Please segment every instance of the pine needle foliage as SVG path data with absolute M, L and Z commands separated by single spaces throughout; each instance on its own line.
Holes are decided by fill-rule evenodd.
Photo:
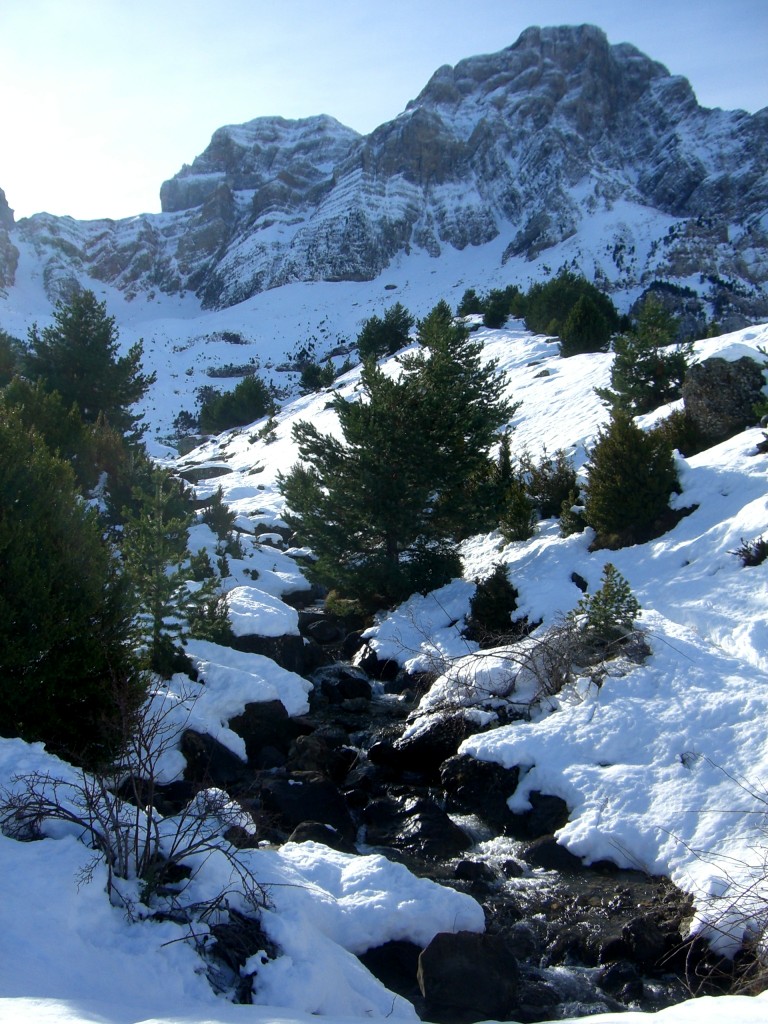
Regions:
M 470 601 L 470 614 L 468 620 L 469 634 L 471 638 L 476 639 L 484 646 L 490 645 L 502 637 L 508 637 L 512 630 L 511 613 L 517 609 L 518 593 L 509 578 L 507 568 L 503 563 L 497 563 L 490 574 L 485 578 L 476 580 L 476 590 Z
M 78 763 L 94 763 L 109 755 L 121 715 L 141 703 L 146 685 L 133 656 L 132 604 L 112 548 L 105 542 L 97 514 L 82 502 L 71 466 L 49 450 L 39 435 L 25 425 L 17 410 L 0 409 L 0 699 L 0 733 L 31 741 L 42 740 L 54 751 Z
M 631 330 L 615 338 L 613 343 L 614 359 L 611 370 L 611 389 L 599 389 L 598 393 L 609 406 L 619 406 L 634 415 L 642 415 L 679 398 L 682 393 L 682 384 L 693 354 L 692 343 L 674 344 L 679 328 L 678 322 L 653 295 L 649 295 L 641 306 L 636 323 Z
M 628 582 L 611 563 L 607 563 L 603 569 L 601 587 L 591 595 L 586 595 L 579 602 L 575 612 L 571 613 L 571 617 L 578 625 L 582 636 L 590 646 L 606 647 L 627 639 L 634 632 L 635 622 L 640 613 L 640 604 L 632 593 Z
M 597 532 L 597 545 L 615 548 L 646 541 L 662 532 L 671 494 L 679 489 L 672 448 L 664 437 L 656 432 L 644 432 L 624 410 L 614 409 L 609 424 L 600 432 L 589 458 L 584 521 Z
M 571 308 L 560 330 L 560 355 L 565 358 L 584 353 L 601 351 L 607 347 L 611 333 L 611 324 L 606 314 L 591 295 L 582 293 Z
M 373 315 L 365 321 L 356 341 L 361 362 L 371 359 L 377 360 L 395 353 L 410 343 L 409 333 L 415 322 L 414 318 L 401 303 L 396 302 L 384 312 L 383 317 Z
M 253 374 L 246 377 L 230 392 L 222 393 L 212 389 L 203 399 L 199 414 L 199 427 L 205 433 L 218 433 L 233 428 L 247 425 L 265 416 L 271 416 L 276 410 L 273 392 L 257 375 Z
M 426 591 L 444 583 L 461 571 L 456 540 L 470 532 L 478 513 L 476 495 L 489 475 L 489 452 L 498 430 L 511 413 L 504 395 L 506 383 L 494 364 L 481 361 L 482 345 L 471 342 L 465 329 L 456 325 L 449 307 L 442 302 L 419 325 L 420 351 L 401 358 L 399 377 L 390 376 L 369 359 L 361 373 L 361 400 L 352 402 L 337 395 L 333 402 L 343 437 L 321 434 L 313 423 L 302 422 L 293 429 L 302 461 L 279 481 L 288 505 L 288 520 L 316 555 L 313 578 L 345 597 L 357 599 L 367 610 L 399 602 L 415 591 Z
M 36 324 L 29 331 L 29 349 L 25 361 L 25 374 L 33 380 L 41 380 L 48 391 L 58 391 L 65 409 L 76 404 L 85 423 L 95 424 L 100 414 L 106 417 L 110 425 L 122 433 L 138 436 L 141 417 L 132 413 L 131 408 L 155 381 L 155 376 L 142 374 L 141 365 L 143 346 L 141 342 L 135 344 L 121 357 L 115 318 L 106 314 L 106 302 L 99 302 L 91 290 L 77 291 L 68 303 L 59 302 L 54 311 L 53 324 L 40 330 Z
M 529 330 L 560 336 L 564 343 L 561 353 L 565 356 L 580 352 L 601 351 L 607 347 L 611 333 L 619 329 L 620 317 L 611 300 L 594 285 L 581 276 L 563 269 L 557 276 L 546 282 L 533 284 L 527 295 L 525 306 L 525 321 Z M 582 299 L 588 299 L 590 303 L 582 302 L 577 315 L 572 312 Z M 564 331 L 573 337 L 571 345 L 564 340 Z M 571 314 L 576 317 L 566 329 Z M 583 324 L 584 320 L 589 320 L 589 330 Z
M 162 676 L 168 677 L 180 667 L 179 656 L 186 636 L 198 635 L 208 639 L 225 639 L 229 634 L 227 603 L 219 591 L 219 579 L 215 576 L 198 581 L 195 577 L 201 575 L 199 562 L 193 564 L 187 546 L 189 530 L 194 518 L 186 491 L 182 483 L 167 472 L 157 468 L 152 471 L 149 486 L 135 492 L 133 507 L 125 509 L 125 521 L 122 533 L 122 553 L 126 576 L 131 585 L 137 609 L 137 620 L 141 647 L 146 665 Z

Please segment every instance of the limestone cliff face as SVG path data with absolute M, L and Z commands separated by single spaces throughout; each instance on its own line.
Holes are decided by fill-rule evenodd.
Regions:
M 193 290 L 209 308 L 231 305 L 258 291 L 294 281 L 373 279 L 398 255 L 422 249 L 434 257 L 497 240 L 511 271 L 545 257 L 554 268 L 568 260 L 603 278 L 606 287 L 628 291 L 659 278 L 728 291 L 728 301 L 746 316 L 768 315 L 767 159 L 768 108 L 754 115 L 700 108 L 688 83 L 627 44 L 611 46 L 599 28 L 529 28 L 510 48 L 439 69 L 402 114 L 364 137 L 326 116 L 293 121 L 269 117 L 217 130 L 205 152 L 161 186 L 162 215 L 57 226 L 53 217 L 33 217 L 13 229 L 36 246 L 53 286 L 65 287 L 68 275 L 83 272 L 134 293 L 141 289 Z M 607 270 L 590 241 L 590 226 L 597 221 L 608 226 L 612 259 Z M 635 224 L 646 222 L 642 244 Z

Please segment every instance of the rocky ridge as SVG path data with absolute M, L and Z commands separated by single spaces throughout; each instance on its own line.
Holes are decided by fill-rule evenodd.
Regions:
M 660 278 L 694 290 L 712 303 L 711 312 L 731 327 L 768 314 L 767 210 L 768 107 L 756 114 L 700 108 L 689 83 L 628 44 L 610 45 L 601 29 L 587 26 L 527 29 L 510 48 L 438 69 L 418 97 L 396 118 L 363 137 L 326 115 L 292 122 L 274 116 L 219 129 L 204 152 L 161 186 L 162 214 L 86 222 L 40 214 L 17 223 L 0 208 L 0 288 L 13 285 L 16 240 L 31 243 L 52 299 L 65 292 L 84 276 L 114 284 L 127 293 L 193 291 L 207 309 L 228 307 L 260 291 L 296 281 L 373 280 L 395 259 L 420 250 L 434 256 L 500 241 L 500 260 L 511 280 L 538 277 L 568 263 L 616 292 L 631 295 Z

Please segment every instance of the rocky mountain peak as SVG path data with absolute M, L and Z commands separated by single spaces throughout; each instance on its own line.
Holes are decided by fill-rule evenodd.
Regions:
M 462 107 L 488 107 L 489 113 L 531 120 L 536 131 L 544 128 L 559 114 L 575 124 L 581 134 L 603 127 L 642 98 L 654 82 L 673 78 L 664 66 L 650 59 L 630 44 L 611 45 L 603 31 L 591 24 L 576 27 L 528 28 L 514 44 L 498 53 L 467 58 L 454 67 L 444 66 L 434 74 L 425 88 L 406 109 L 432 109 L 449 119 L 455 119 Z M 696 101 L 690 86 L 684 78 L 674 78 L 695 107 Z
M 13 210 L 9 207 L 4 190 L 0 188 L 0 228 L 8 230 L 13 229 L 15 221 Z
M 717 318 L 768 316 L 768 237 L 763 219 L 768 205 L 768 110 L 756 115 L 700 108 L 689 83 L 627 43 L 611 45 L 600 28 L 581 25 L 527 29 L 512 46 L 438 69 L 421 92 L 399 115 L 364 137 L 326 115 L 292 121 L 273 116 L 218 129 L 203 153 L 161 186 L 162 214 L 117 223 L 55 227 L 50 219 L 32 218 L 17 228 L 46 258 L 45 280 L 53 285 L 84 272 L 135 293 L 142 290 L 194 291 L 206 307 L 230 306 L 260 291 L 300 280 L 373 280 L 395 259 L 420 251 L 436 258 L 449 251 L 467 252 L 494 242 L 497 277 L 524 284 L 567 265 L 630 299 L 658 279 L 702 294 Z
M 262 117 L 240 125 L 225 126 L 215 131 L 208 146 L 190 165 L 185 165 L 177 175 L 162 184 L 160 194 L 162 212 L 175 212 L 200 206 L 223 184 L 233 191 L 257 191 L 276 182 L 312 187 L 329 178 L 335 165 L 346 156 L 351 145 L 361 136 L 326 114 L 305 119 L 289 120 L 279 117 Z

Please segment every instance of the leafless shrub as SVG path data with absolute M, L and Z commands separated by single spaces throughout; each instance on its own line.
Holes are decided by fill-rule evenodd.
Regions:
M 716 877 L 707 883 L 707 888 L 692 892 L 697 909 L 690 927 L 691 937 L 688 942 L 687 980 L 692 994 L 697 995 L 711 988 L 753 995 L 768 989 L 768 787 L 731 771 L 698 753 L 686 752 L 681 755 L 682 763 L 690 768 L 701 760 L 715 768 L 735 785 L 730 813 L 743 816 L 751 825 L 751 838 L 745 846 L 747 852 L 736 856 L 715 850 L 695 848 L 671 833 L 697 859 L 716 869 Z
M 236 847 L 228 842 L 225 834 L 233 827 L 255 833 L 254 821 L 224 790 L 210 788 L 199 791 L 181 812 L 164 818 L 155 808 L 162 758 L 174 747 L 181 727 L 175 702 L 166 691 L 156 691 L 138 715 L 133 717 L 119 758 L 99 772 L 70 769 L 58 776 L 50 772 L 33 772 L 15 777 L 11 787 L 0 793 L 0 831 L 21 841 L 42 838 L 53 822 L 68 825 L 83 843 L 94 851 L 94 859 L 82 874 L 81 883 L 89 880 L 97 863 L 103 862 L 107 869 L 107 891 L 111 901 L 133 912 L 132 885 L 121 886 L 121 881 L 140 880 L 139 901 L 160 914 L 189 922 L 202 919 L 202 907 L 185 901 L 186 880 L 192 877 L 209 855 L 225 856 L 233 884 L 248 905 L 267 906 L 267 896 Z M 218 905 L 225 894 L 213 901 Z

